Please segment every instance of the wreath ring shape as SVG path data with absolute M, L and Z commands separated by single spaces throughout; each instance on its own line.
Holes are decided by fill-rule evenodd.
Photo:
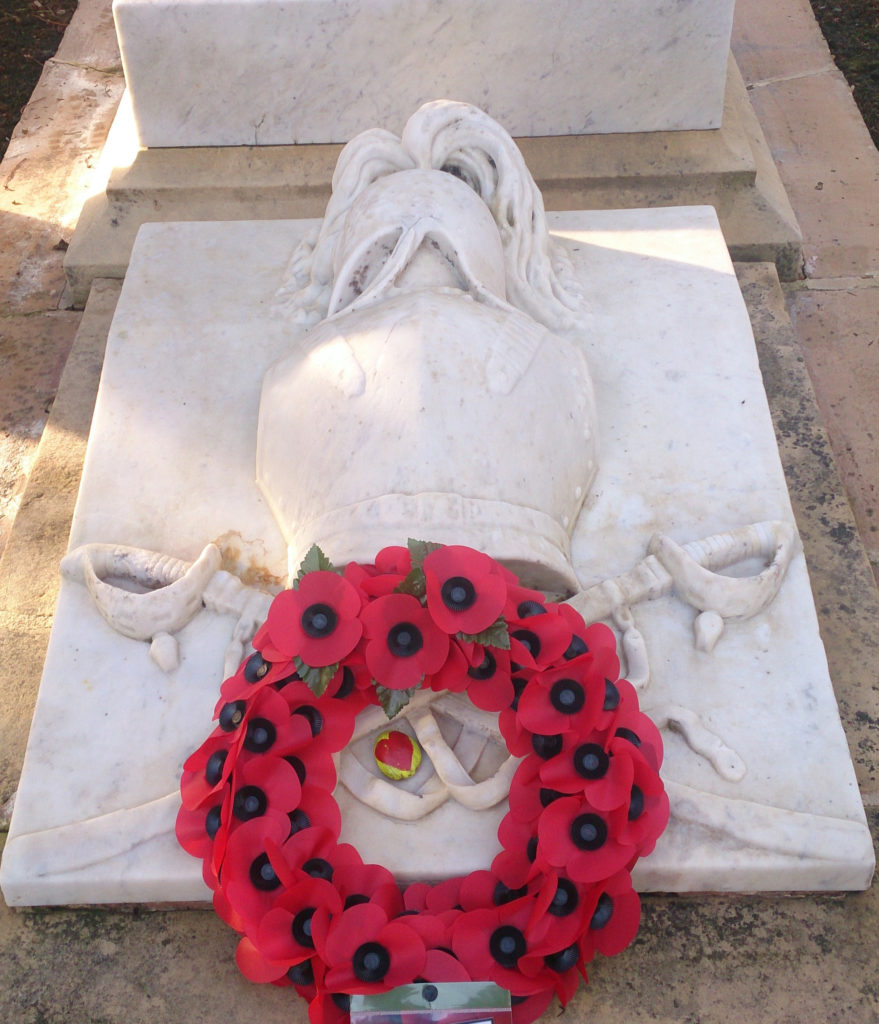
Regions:
M 639 708 L 635 689 L 620 676 L 614 634 L 603 624 L 588 625 L 570 606 L 549 601 L 488 556 L 471 548 L 410 541 L 407 547 L 383 548 L 371 564 L 352 563 L 336 571 L 317 547 L 311 548 L 292 587 L 277 595 L 253 641 L 254 651 L 222 685 L 212 733 L 184 764 L 176 836 L 186 852 L 200 858 L 218 915 L 241 934 L 235 960 L 250 980 L 292 987 L 308 1001 L 311 1024 L 345 1024 L 351 994 L 382 992 L 409 982 L 493 981 L 511 992 L 515 1024 L 526 1024 L 542 1014 L 555 994 L 565 1005 L 596 952 L 614 956 L 632 941 L 639 925 L 640 903 L 629 874 L 638 858 L 650 853 L 668 820 L 668 801 L 659 774 L 663 748 L 657 728 Z M 432 885 L 417 882 L 401 889 L 387 867 L 365 863 L 352 845 L 340 841 L 341 815 L 333 794 L 338 756 L 351 738 L 358 712 L 377 703 L 393 718 L 419 688 L 463 694 L 480 710 L 495 713 L 506 748 L 519 762 L 510 784 L 509 807 L 498 828 L 500 851 L 486 869 Z

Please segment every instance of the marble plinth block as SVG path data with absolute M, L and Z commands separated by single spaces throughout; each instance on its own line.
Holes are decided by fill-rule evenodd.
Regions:
M 568 251 L 591 311 L 588 328 L 578 336 L 592 371 L 601 441 L 600 467 L 572 537 L 572 563 L 584 587 L 624 572 L 644 558 L 650 536 L 659 529 L 683 544 L 751 522 L 793 519 L 746 312 L 713 209 L 707 208 L 549 213 L 549 226 Z M 266 369 L 290 348 L 300 328 L 279 313 L 274 298 L 295 245 L 315 221 L 146 224 L 140 232 L 112 327 L 70 544 L 131 544 L 193 561 L 208 540 L 218 543 L 227 565 L 252 582 L 279 582 L 286 576 L 286 543 L 255 482 L 256 427 L 261 382 Z M 729 622 L 711 654 L 694 646 L 694 610 L 674 594 L 637 605 L 633 613 L 646 643 L 651 672 L 640 703 L 666 725 L 663 775 L 671 797 L 672 821 L 653 854 L 636 867 L 639 889 L 683 891 L 832 890 L 864 888 L 873 876 L 873 851 L 827 669 L 803 555 L 796 554 L 774 603 L 751 619 Z M 173 835 L 182 763 L 209 733 L 234 617 L 203 610 L 179 633 L 180 666 L 165 673 L 151 660 L 148 643 L 119 636 L 100 617 L 81 583 L 64 579 L 0 880 L 10 905 L 207 900 L 200 864 L 180 850 Z M 401 875 L 437 877 L 487 866 L 496 850 L 497 811 L 474 821 L 449 804 L 416 824 L 379 819 L 340 786 L 336 791 L 345 823 L 342 838 Z M 714 741 L 694 750 L 682 733 L 689 712 Z M 715 763 L 738 766 L 722 775 Z
M 438 96 L 477 104 L 516 136 L 570 135 L 716 128 L 720 125 L 734 0 L 654 0 L 557 0 L 550 5 L 538 0 L 292 0 L 113 0 L 124 70 L 143 147 L 224 146 L 343 142 L 376 123 L 398 131 L 413 108 Z

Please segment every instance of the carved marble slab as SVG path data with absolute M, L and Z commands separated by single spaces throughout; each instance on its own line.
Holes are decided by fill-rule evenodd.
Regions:
M 125 73 L 142 145 L 153 147 L 343 142 L 377 123 L 397 132 L 419 103 L 443 96 L 476 104 L 502 123 L 514 137 L 715 128 L 720 126 L 734 0 L 552 0 L 440 0 L 115 0 L 114 11 Z
M 745 523 L 792 518 L 746 312 L 713 209 L 691 208 L 548 214 L 549 224 L 569 251 L 591 309 L 590 329 L 581 337 L 593 376 L 601 431 L 601 464 L 572 539 L 573 566 L 585 586 L 627 571 L 645 555 L 649 538 L 658 529 L 683 544 Z M 297 328 L 278 316 L 273 301 L 293 247 L 314 222 L 148 224 L 141 230 L 113 324 L 70 543 L 134 544 L 192 562 L 209 540 L 218 543 L 226 564 L 253 580 L 282 581 L 287 569 L 285 542 L 255 483 L 254 457 L 260 384 L 266 368 L 289 348 Z M 641 890 L 767 890 L 863 888 L 873 875 L 873 851 L 829 679 L 803 557 L 797 554 L 773 605 L 748 622 L 729 622 L 711 655 L 694 647 L 694 610 L 672 595 L 633 609 L 649 653 L 651 677 L 641 704 L 661 712 L 673 820 L 653 855 L 637 867 Z M 165 673 L 151 660 L 148 643 L 119 636 L 99 616 L 85 587 L 64 580 L 0 879 L 10 905 L 205 900 L 199 863 L 178 849 L 173 834 L 181 763 L 208 733 L 234 617 L 203 611 L 179 633 L 181 665 Z M 495 851 L 497 816 L 467 813 L 451 803 L 419 823 L 376 824 L 371 812 L 340 788 L 346 838 L 365 855 L 400 872 L 438 876 L 485 866 Z M 681 736 L 692 711 L 724 746 L 695 751 Z

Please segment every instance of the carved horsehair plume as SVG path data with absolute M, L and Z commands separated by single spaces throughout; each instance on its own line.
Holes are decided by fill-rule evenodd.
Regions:
M 548 233 L 542 197 L 514 141 L 498 123 L 478 108 L 463 103 L 441 100 L 425 104 L 409 119 L 400 138 L 383 129 L 369 129 L 352 139 L 341 152 L 332 180 L 332 194 L 320 229 L 315 229 L 299 244 L 288 265 L 277 298 L 282 311 L 309 327 L 327 316 L 333 283 L 333 252 L 348 213 L 358 196 L 378 179 L 409 169 L 442 170 L 464 181 L 487 205 L 499 230 L 504 253 L 507 301 L 550 329 L 563 329 L 574 325 L 586 310 L 566 252 Z

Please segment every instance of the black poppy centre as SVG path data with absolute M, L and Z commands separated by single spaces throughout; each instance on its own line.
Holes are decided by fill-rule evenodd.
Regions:
M 252 684 L 263 678 L 271 668 L 271 663 L 265 660 L 260 652 L 255 652 L 248 660 L 245 665 L 244 672 L 244 677 L 247 682 Z
M 483 660 L 479 666 L 471 666 L 467 671 L 468 676 L 474 679 L 482 681 L 491 678 L 495 673 L 497 669 L 497 662 L 490 650 L 485 649 Z
M 392 626 L 387 635 L 387 645 L 389 650 L 394 657 L 405 658 L 412 657 L 420 651 L 424 642 L 421 631 L 413 623 L 402 622 Z
M 291 934 L 294 940 L 301 946 L 308 948 L 314 948 L 314 944 L 312 936 L 312 918 L 317 908 L 309 906 L 303 909 L 296 914 L 291 923 Z
M 338 623 L 338 616 L 334 609 L 325 603 L 315 603 L 307 607 L 301 615 L 300 623 L 304 632 L 313 639 L 322 639 L 332 634 Z
M 277 737 L 277 731 L 274 725 L 270 720 L 263 718 L 254 718 L 248 723 L 243 746 L 249 751 L 255 753 L 264 753 L 273 745 Z
M 607 924 L 613 914 L 614 906 L 613 900 L 610 895 L 605 892 L 599 898 L 589 926 L 591 930 L 599 930 Z
M 554 683 L 550 691 L 550 701 L 555 710 L 562 714 L 571 715 L 575 714 L 583 708 L 586 700 L 585 692 L 581 684 L 572 679 L 564 678 Z
M 378 942 L 367 942 L 358 947 L 354 954 L 352 961 L 352 968 L 356 977 L 363 982 L 370 983 L 381 981 L 387 973 L 390 967 L 390 955 L 387 949 Z
M 570 833 L 571 840 L 578 849 L 589 851 L 593 851 L 602 847 L 606 841 L 608 832 L 607 825 L 601 817 L 595 814 L 586 813 L 578 816 L 571 824 Z
M 233 812 L 239 820 L 246 821 L 265 814 L 268 802 L 265 794 L 261 789 L 255 786 L 244 786 L 236 792 L 233 801 Z
M 603 777 L 607 772 L 609 765 L 609 757 L 601 746 L 593 743 L 580 745 L 575 751 L 573 757 L 573 765 L 576 772 L 583 778 L 595 780 Z
M 465 611 L 475 603 L 477 595 L 473 583 L 467 578 L 460 576 L 454 576 L 445 581 L 441 587 L 440 596 L 445 606 L 450 610 L 456 612 Z
M 218 783 L 222 777 L 223 770 L 228 754 L 227 750 L 221 749 L 213 752 L 207 760 L 205 768 L 205 780 L 212 786 Z
M 526 951 L 526 942 L 521 930 L 509 925 L 496 928 L 489 940 L 489 950 L 492 956 L 499 965 L 506 968 L 514 968 L 520 958 Z
M 247 705 L 243 699 L 235 702 L 226 703 L 221 710 L 218 719 L 218 724 L 223 731 L 228 732 L 234 731 L 241 723 L 243 719 Z
M 558 878 L 556 892 L 547 910 L 554 916 L 561 917 L 567 916 L 575 911 L 579 903 L 579 897 L 576 887 L 570 880 L 563 878 Z
M 266 853 L 261 853 L 251 864 L 249 872 L 251 882 L 258 890 L 266 892 L 274 890 L 281 886 L 281 882 L 273 868 Z

